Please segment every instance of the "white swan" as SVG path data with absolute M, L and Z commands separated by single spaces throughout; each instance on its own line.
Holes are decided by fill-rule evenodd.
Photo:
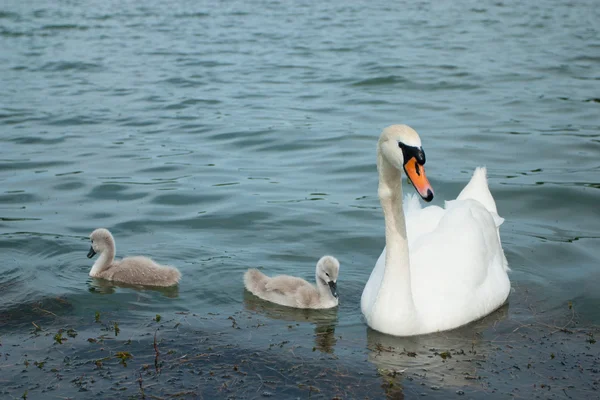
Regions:
M 132 257 L 128 257 L 121 260 L 115 261 L 114 258 L 116 252 L 114 239 L 112 235 L 107 229 L 100 228 L 93 231 L 90 236 L 91 244 L 87 257 L 92 258 L 97 253 L 101 254 L 89 272 L 90 277 L 100 278 L 135 285 L 159 286 L 164 287 L 172 286 L 177 284 L 181 278 L 181 274 L 175 267 L 159 265 L 149 258 L 140 256 Z
M 339 270 L 339 262 L 334 256 L 324 256 L 317 262 L 315 276 L 317 287 L 314 286 L 303 279 L 286 275 L 282 275 L 271 278 L 256 269 L 249 269 L 244 276 L 244 281 L 246 289 L 261 299 L 285 306 L 297 308 L 324 309 L 338 306 L 337 281 Z
M 432 201 L 433 192 L 424 172 L 425 157 L 418 134 L 407 125 L 393 125 L 383 130 L 378 142 L 377 163 L 379 178 L 378 193 L 384 214 L 386 245 L 373 270 L 362 294 L 361 309 L 369 326 L 378 331 L 397 336 L 408 336 L 452 329 L 478 319 L 494 311 L 506 301 L 510 290 L 509 269 L 500 241 L 499 226 L 504 220 L 498 216 L 494 200 L 488 188 L 485 168 L 477 168 L 471 180 L 455 200 L 446 202 L 444 209 L 434 205 L 422 209 L 416 196 L 408 196 L 403 210 L 401 177 L 404 170 L 422 198 L 427 201 Z

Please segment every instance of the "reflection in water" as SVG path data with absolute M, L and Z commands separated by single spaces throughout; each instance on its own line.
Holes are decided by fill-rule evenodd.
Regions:
M 324 353 L 333 353 L 337 341 L 335 335 L 335 330 L 338 320 L 337 316 L 338 308 L 327 309 L 323 310 L 307 309 L 300 309 L 288 307 L 265 301 L 244 290 L 244 304 L 247 310 L 254 311 L 273 319 L 298 322 L 307 322 L 315 324 L 315 348 Z
M 169 287 L 164 287 L 144 286 L 127 284 L 103 279 L 92 278 L 88 281 L 89 287 L 89 292 L 101 294 L 114 294 L 117 288 L 125 288 L 144 291 L 148 290 L 158 292 L 169 298 L 177 298 L 179 295 L 179 286 L 177 285 Z
M 484 331 L 508 316 L 508 303 L 498 310 L 482 319 L 457 329 L 433 334 L 407 337 L 396 337 L 384 334 L 367 328 L 367 345 L 370 352 L 368 356 L 369 361 L 376 365 L 383 380 L 382 386 L 388 394 L 388 398 L 402 398 L 402 381 L 407 377 L 417 377 L 429 381 L 432 386 L 469 386 L 471 382 L 477 384 L 475 379 L 478 375 L 478 363 L 485 361 L 487 355 L 493 348 L 489 340 L 483 340 Z

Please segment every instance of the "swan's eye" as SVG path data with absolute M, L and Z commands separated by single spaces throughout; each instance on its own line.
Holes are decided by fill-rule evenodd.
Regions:
M 426 161 L 425 154 L 422 147 L 418 147 L 410 146 L 403 144 L 402 142 L 398 142 L 398 147 L 402 150 L 405 163 L 409 161 L 411 158 L 415 158 L 419 164 L 424 165 Z
M 329 275 L 330 274 L 326 273 L 326 276 L 329 277 Z

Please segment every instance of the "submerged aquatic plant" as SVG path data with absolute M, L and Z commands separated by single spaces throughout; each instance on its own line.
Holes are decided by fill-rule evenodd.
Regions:
M 116 358 L 120 359 L 120 363 L 125 367 L 127 366 L 127 360 L 131 359 L 133 357 L 130 352 L 122 351 L 118 352 L 115 355 Z
M 54 341 L 59 344 L 64 344 L 62 343 L 68 339 L 66 337 L 65 339 L 62 335 L 63 330 L 61 329 L 60 329 L 57 334 L 54 335 Z
M 586 342 L 590 343 L 591 344 L 595 344 L 596 342 L 593 332 L 589 332 L 588 334 L 587 332 L 587 337 Z

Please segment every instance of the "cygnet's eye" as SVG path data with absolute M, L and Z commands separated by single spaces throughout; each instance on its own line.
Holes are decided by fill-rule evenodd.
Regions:
M 326 276 L 329 277 L 329 275 L 330 274 L 326 273 Z

